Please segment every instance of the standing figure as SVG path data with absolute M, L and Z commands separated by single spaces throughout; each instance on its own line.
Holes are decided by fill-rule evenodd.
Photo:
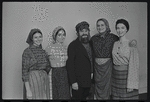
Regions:
M 116 41 L 114 44 L 113 51 L 112 51 L 114 67 L 112 73 L 113 71 L 112 78 L 112 98 L 115 99 L 123 100 L 134 99 L 138 99 L 138 95 L 139 75 L 139 61 L 138 52 L 136 47 L 136 41 L 133 40 L 132 43 L 129 43 L 129 40 L 124 36 L 128 33 L 129 29 L 129 23 L 124 19 L 118 19 L 116 23 L 116 30 L 119 37 L 119 41 Z M 133 46 L 134 44 L 135 46 Z
M 38 29 L 32 29 L 29 34 L 26 42 L 29 44 L 29 47 L 25 49 L 22 55 L 22 79 L 25 85 L 25 90 L 24 90 L 27 96 L 27 99 L 49 99 L 49 78 L 47 73 L 49 73 L 50 69 L 49 61 L 48 56 L 45 51 L 45 50 L 42 49 L 42 45 L 43 37 L 42 32 Z
M 97 20 L 96 25 L 98 33 L 99 34 L 95 34 L 91 39 L 94 55 L 94 72 L 95 90 L 94 96 L 97 100 L 101 100 L 110 99 L 111 91 L 111 84 L 112 66 L 113 68 L 112 59 L 112 51 L 113 45 L 115 41 L 119 40 L 118 36 L 114 35 L 115 34 L 110 33 L 111 31 L 109 27 L 109 24 L 107 20 L 103 18 Z
M 72 41 L 69 45 L 68 50 L 67 70 L 68 72 L 69 82 L 72 89 L 72 99 L 83 99 L 85 100 L 89 95 L 90 88 L 92 84 L 92 80 L 93 71 L 92 54 L 91 46 L 89 42 L 90 40 L 90 33 L 89 24 L 87 22 L 83 21 L 83 22 L 77 24 L 76 26 L 77 36 L 78 36 L 76 40 Z
M 48 53 L 51 66 L 52 70 L 52 99 L 56 100 L 58 99 L 62 100 L 60 99 L 69 99 L 71 98 L 70 93 L 68 79 L 66 67 L 66 61 L 68 57 L 67 56 L 67 49 L 64 45 L 64 43 L 63 45 L 66 36 L 66 32 L 63 27 L 59 26 L 54 29 L 52 37 L 53 37 L 53 43 L 49 44 L 46 49 L 46 50 Z

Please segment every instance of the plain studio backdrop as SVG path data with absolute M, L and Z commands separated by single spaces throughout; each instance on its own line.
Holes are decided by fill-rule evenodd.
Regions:
M 48 42 L 55 27 L 60 26 L 64 27 L 66 31 L 67 36 L 66 37 L 65 44 L 67 45 L 77 37 L 75 29 L 76 24 L 82 21 L 87 21 L 90 25 L 90 32 L 92 37 L 97 32 L 96 27 L 96 21 L 100 18 L 106 18 L 109 22 L 112 33 L 116 34 L 115 27 L 115 23 L 118 18 L 124 18 L 128 20 L 130 25 L 130 29 L 127 35 L 128 40 L 136 39 L 137 41 L 139 53 L 140 61 L 140 83 L 139 87 L 140 89 L 140 93 L 144 93 L 147 92 L 147 3 L 143 2 L 85 2 L 3 2 L 2 13 L 2 99 L 23 99 L 23 93 L 22 70 L 22 54 L 24 49 L 28 47 L 26 40 L 29 33 L 32 28 L 38 28 L 42 30 L 44 40 L 43 41 L 43 48 L 45 49 L 48 44 Z

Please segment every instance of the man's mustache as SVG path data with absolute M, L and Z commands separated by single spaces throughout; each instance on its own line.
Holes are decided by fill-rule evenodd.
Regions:
M 87 34 L 83 34 L 81 37 L 85 36 L 88 37 L 88 35 Z

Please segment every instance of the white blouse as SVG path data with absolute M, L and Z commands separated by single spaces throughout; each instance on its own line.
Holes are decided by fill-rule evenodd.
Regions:
M 68 58 L 67 53 L 67 48 L 64 46 L 59 45 L 55 44 L 50 44 L 46 49 L 46 50 L 48 53 L 50 61 L 52 67 L 55 67 L 53 66 L 58 67 L 65 66 L 67 58 Z
M 129 69 L 128 70 L 127 88 L 136 89 L 138 89 L 139 79 L 139 59 L 138 52 L 137 48 L 133 47 L 129 47 L 129 41 L 127 41 L 129 40 L 125 41 L 121 43 L 120 42 L 120 41 L 115 42 L 114 45 L 112 53 L 113 61 L 114 65 L 127 65 Z

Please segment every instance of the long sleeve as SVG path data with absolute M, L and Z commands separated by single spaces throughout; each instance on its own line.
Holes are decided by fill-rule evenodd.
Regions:
M 29 71 L 30 61 L 30 57 L 28 52 L 27 51 L 26 49 L 23 53 L 22 58 L 22 79 L 25 83 L 26 82 L 29 80 Z
M 51 69 L 49 58 L 49 56 L 46 52 L 47 65 L 46 66 L 46 72 L 49 73 Z
M 133 47 L 129 47 L 131 48 L 130 51 L 129 67 L 128 74 L 127 84 L 127 88 L 138 89 L 139 81 L 139 59 L 138 52 L 137 48 Z
M 68 52 L 67 50 L 68 56 L 67 65 L 67 69 L 68 73 L 69 81 L 71 85 L 76 82 L 76 78 L 75 67 L 74 63 L 75 59 L 75 51 L 73 43 L 71 43 L 68 48 Z
M 94 53 L 92 40 L 89 41 L 91 42 L 89 42 L 91 47 L 92 59 L 92 65 L 91 70 L 92 74 L 93 72 L 94 68 L 93 70 L 94 66 L 94 59 L 95 61 L 94 57 Z
M 91 46 L 92 58 L 92 63 L 91 72 L 93 73 L 92 82 L 93 83 L 95 83 L 95 81 L 94 78 L 95 80 L 94 75 L 95 77 L 94 68 L 94 64 L 95 58 L 94 54 L 93 43 L 91 39 L 90 42 L 89 42 Z

